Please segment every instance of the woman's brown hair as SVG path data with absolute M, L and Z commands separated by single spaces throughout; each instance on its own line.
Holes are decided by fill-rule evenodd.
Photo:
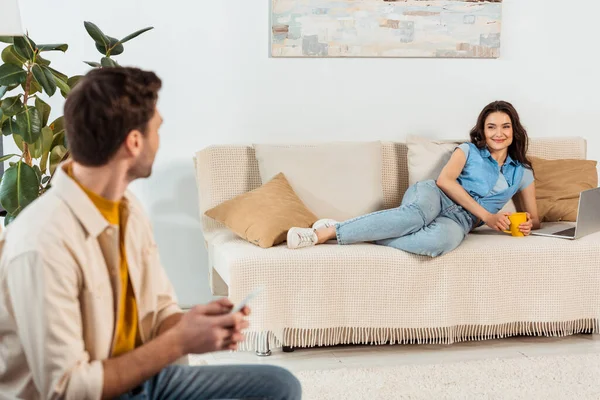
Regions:
M 476 126 L 471 130 L 470 135 L 471 142 L 481 149 L 486 148 L 486 140 L 484 131 L 486 118 L 492 113 L 499 112 L 507 114 L 511 119 L 513 130 L 513 141 L 508 149 L 508 153 L 513 160 L 517 161 L 526 167 L 532 170 L 532 165 L 526 154 L 528 149 L 529 141 L 526 129 L 521 124 L 519 115 L 513 105 L 505 101 L 495 101 L 486 106 L 481 112 L 478 118 Z

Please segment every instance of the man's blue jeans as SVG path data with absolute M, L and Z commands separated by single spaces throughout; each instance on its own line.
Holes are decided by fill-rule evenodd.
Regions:
M 259 399 L 282 400 L 301 400 L 301 386 L 298 380 L 289 372 L 283 368 L 266 365 L 243 365 L 199 366 L 172 365 L 164 369 L 154 377 L 133 390 L 117 398 L 119 400 L 159 400 L 187 400 L 224 399 Z
M 410 186 L 404 196 L 400 207 L 368 214 L 337 224 L 336 229 L 338 243 L 343 245 L 364 242 L 371 242 L 400 249 L 411 253 L 435 257 L 445 254 L 458 247 L 473 227 L 474 219 L 472 215 L 460 206 L 453 202 L 436 184 L 434 180 L 422 181 Z

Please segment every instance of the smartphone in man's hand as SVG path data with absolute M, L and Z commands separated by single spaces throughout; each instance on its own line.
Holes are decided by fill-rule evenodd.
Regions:
M 260 293 L 264 290 L 264 286 L 259 286 L 259 287 L 254 290 L 254 291 L 247 295 L 245 299 L 236 305 L 231 311 L 231 313 L 235 313 L 240 311 L 252 300 Z

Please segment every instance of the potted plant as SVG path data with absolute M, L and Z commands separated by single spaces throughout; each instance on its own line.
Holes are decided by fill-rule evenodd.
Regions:
M 65 140 L 64 121 L 62 116 L 50 121 L 51 107 L 43 100 L 60 92 L 65 98 L 82 76 L 77 75 L 70 77 L 50 66 L 52 62 L 42 57 L 43 53 L 50 51 L 67 52 L 68 44 L 37 44 L 28 36 L 21 37 L 0 37 L 0 41 L 8 44 L 1 53 L 0 76 L 0 129 L 4 137 L 12 137 L 22 154 L 8 154 L 0 157 L 0 162 L 9 161 L 9 167 L 4 173 L 0 182 L 0 203 L 6 212 L 5 225 L 9 224 L 28 205 L 49 189 L 52 177 L 58 165 L 68 157 L 68 147 Z M 86 61 L 85 63 L 95 68 L 118 67 L 118 63 L 111 58 L 123 53 L 126 42 L 153 28 L 151 27 L 139 30 L 119 40 L 103 33 L 95 24 L 85 21 L 84 27 L 95 43 L 95 47 L 102 55 L 99 62 Z

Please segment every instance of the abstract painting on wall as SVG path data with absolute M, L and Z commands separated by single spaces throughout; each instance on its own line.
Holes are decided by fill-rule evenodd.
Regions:
M 272 0 L 271 23 L 271 53 L 273 57 L 422 57 L 445 58 L 497 58 L 500 54 L 502 0 L 282 0 Z

